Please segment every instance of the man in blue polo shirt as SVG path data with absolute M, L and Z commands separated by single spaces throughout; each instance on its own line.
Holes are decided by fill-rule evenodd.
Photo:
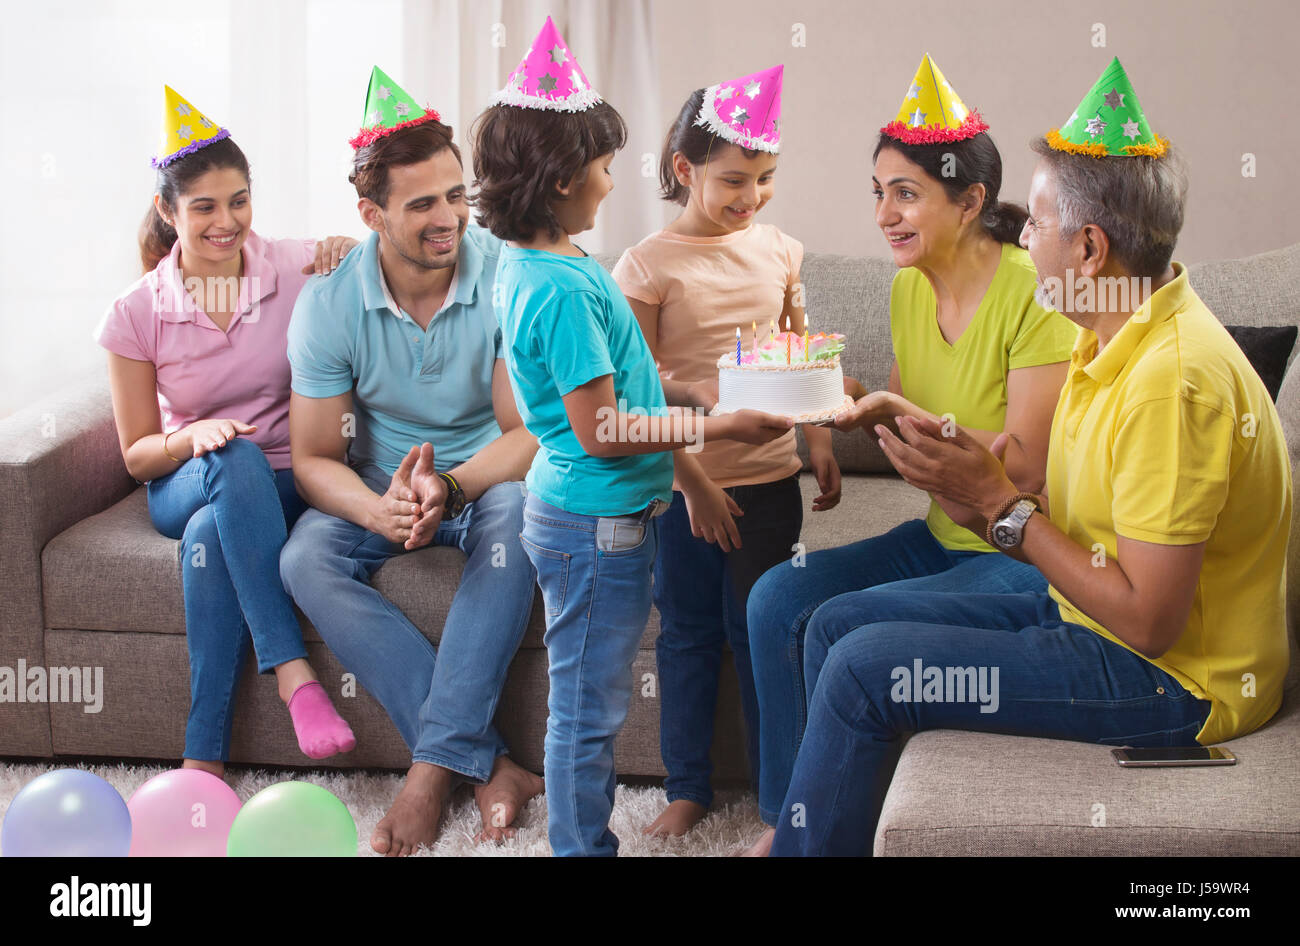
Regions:
M 402 857 L 435 840 L 444 803 L 460 777 L 474 781 L 486 839 L 501 839 L 526 801 L 542 790 L 542 780 L 512 762 L 492 722 L 507 671 L 526 629 L 535 590 L 535 572 L 521 546 L 523 479 L 538 445 L 522 423 L 509 386 L 491 294 L 501 241 L 470 221 L 459 151 L 434 112 L 386 122 L 368 108 L 367 117 L 382 119 L 357 137 L 353 173 L 362 219 L 373 232 L 329 278 L 310 281 L 298 299 L 289 331 L 288 354 L 292 369 L 290 440 L 296 486 L 313 508 L 298 521 L 280 558 L 285 587 L 342 663 L 385 708 L 412 750 L 412 765 L 402 790 L 370 840 L 376 852 Z M 388 558 L 429 544 L 457 546 L 468 556 L 437 651 L 400 610 L 369 584 L 372 576 Z

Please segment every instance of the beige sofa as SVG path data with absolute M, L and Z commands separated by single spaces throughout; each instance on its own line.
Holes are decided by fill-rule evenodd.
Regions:
M 0 756 L 177 760 L 182 750 L 189 687 L 177 544 L 152 530 L 142 489 L 126 473 L 118 450 L 106 380 L 92 376 L 0 423 L 0 667 L 92 667 L 104 671 L 101 710 L 88 714 L 84 702 L 0 702 Z M 1283 709 L 1268 726 L 1228 744 L 1241 760 L 1234 768 L 1121 771 L 1104 747 L 1058 741 L 944 731 L 924 732 L 906 742 L 874 840 L 877 854 L 1300 854 L 1300 715 L 1295 652 L 1300 621 L 1300 529 L 1293 522 L 1288 593 L 1292 659 Z M 891 356 L 886 302 L 894 268 L 887 260 L 809 254 L 804 267 L 809 309 L 819 325 L 847 333 L 846 370 L 872 389 L 886 385 Z M 804 541 L 810 552 L 872 535 L 925 512 L 926 498 L 899 480 L 867 436 L 834 435 L 845 478 L 843 502 L 835 512 L 806 515 Z M 1243 260 L 1212 262 L 1190 268 L 1193 286 L 1226 324 L 1285 325 L 1300 319 L 1299 245 Z M 540 772 L 546 716 L 546 659 L 540 599 L 507 682 L 497 722 L 522 764 Z M 463 559 L 454 549 L 427 549 L 393 560 L 376 575 L 376 583 L 436 644 Z M 257 677 L 250 663 L 241 682 L 231 760 L 243 763 L 305 765 L 270 677 Z M 409 754 L 380 706 L 364 691 L 337 701 L 359 737 L 356 751 L 336 761 L 343 766 L 406 768 Z M 638 686 L 616 753 L 620 774 L 640 776 L 664 775 L 659 755 L 657 687 Z M 719 780 L 745 777 L 734 675 L 725 663 L 714 753 Z M 1295 471 L 1300 471 L 1300 371 L 1289 370 L 1278 403 Z M 343 671 L 308 624 L 303 623 L 311 659 L 337 694 Z M 651 616 L 634 669 L 639 679 L 653 673 L 657 616 Z M 804 475 L 806 498 L 816 486 Z

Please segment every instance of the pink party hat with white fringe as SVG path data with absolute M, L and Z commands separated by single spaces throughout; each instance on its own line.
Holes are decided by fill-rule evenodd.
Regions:
M 520 64 L 510 75 L 504 88 L 493 97 L 492 103 L 547 110 L 577 112 L 593 107 L 602 101 L 551 20 L 548 16 L 545 23 Z
M 741 78 L 725 81 L 706 89 L 700 112 L 695 124 L 706 128 L 714 134 L 743 148 L 778 153 L 780 144 L 779 126 L 783 72 L 783 65 L 779 65 Z

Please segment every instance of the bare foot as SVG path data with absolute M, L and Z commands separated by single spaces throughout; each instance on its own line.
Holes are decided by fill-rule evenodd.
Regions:
M 519 812 L 530 799 L 544 791 L 544 782 L 540 777 L 524 769 L 504 755 L 496 759 L 491 777 L 487 783 L 475 786 L 475 799 L 481 815 L 483 827 L 478 836 L 478 840 L 499 842 L 515 836 L 514 822 Z
M 189 769 L 198 769 L 224 779 L 224 763 L 221 761 L 216 761 L 184 759 L 182 764 L 182 768 Z
M 739 856 L 745 857 L 765 857 L 769 856 L 772 844 L 774 839 L 775 829 L 768 826 L 756 841 Z
M 387 856 L 401 857 L 413 854 L 420 845 L 431 845 L 437 836 L 444 805 L 452 790 L 452 773 L 448 770 L 425 762 L 415 762 L 410 768 L 404 785 L 384 818 L 378 823 L 370 841 L 372 849 Z
M 650 836 L 671 836 L 676 837 L 684 835 L 707 816 L 708 809 L 696 802 L 684 799 L 679 799 L 669 803 L 667 807 L 650 825 L 643 829 L 642 834 Z

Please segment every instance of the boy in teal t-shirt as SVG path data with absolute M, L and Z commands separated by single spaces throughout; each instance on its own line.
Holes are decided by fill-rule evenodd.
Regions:
M 774 440 L 792 427 L 790 420 L 747 410 L 715 418 L 668 411 L 655 364 L 630 307 L 609 275 L 569 239 L 594 225 L 596 209 L 612 187 L 608 164 L 627 139 L 623 119 L 591 89 L 550 20 L 531 48 L 565 56 L 561 71 L 550 53 L 529 54 L 492 105 L 475 122 L 474 162 L 480 221 L 507 244 L 500 257 L 494 296 L 510 379 L 525 424 L 541 443 L 529 473 L 521 541 L 537 572 L 546 610 L 550 689 L 544 761 L 550 840 L 555 855 L 615 855 L 619 842 L 608 826 L 615 790 L 613 744 L 627 713 L 633 687 L 632 665 L 649 614 L 651 575 L 657 544 L 654 520 L 671 496 L 674 466 L 668 451 L 702 442 L 706 436 L 758 444 Z
M 539 451 L 525 481 L 529 492 L 557 508 L 592 516 L 615 516 L 645 509 L 653 500 L 671 501 L 674 462 L 668 452 L 592 458 L 584 449 L 568 420 L 563 397 L 594 379 L 611 375 L 618 411 L 665 415 L 668 410 L 657 373 L 644 370 L 653 359 L 628 303 L 604 268 L 590 256 L 572 257 L 553 252 L 505 246 L 496 285 L 507 367 L 525 425 L 539 439 Z

